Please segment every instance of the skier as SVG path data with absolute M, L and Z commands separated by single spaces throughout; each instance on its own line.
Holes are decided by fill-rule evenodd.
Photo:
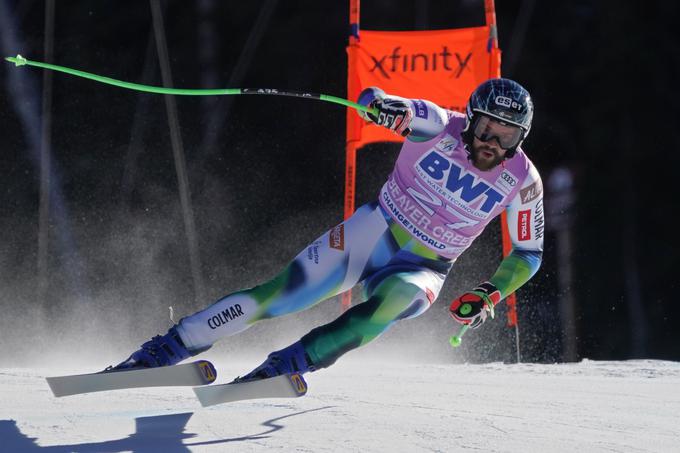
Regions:
M 209 349 L 218 339 L 241 332 L 257 321 L 298 312 L 362 283 L 364 302 L 357 304 L 330 323 L 313 329 L 292 345 L 270 354 L 261 366 L 237 380 L 246 381 L 295 372 L 303 373 L 327 367 L 347 352 L 375 339 L 397 321 L 419 316 L 433 304 L 453 263 L 494 217 L 506 210 L 513 250 L 502 262 L 492 277 L 450 303 L 449 313 L 457 322 L 475 328 L 494 315 L 494 306 L 529 280 L 536 272 L 542 260 L 543 226 L 542 189 L 540 175 L 520 146 L 532 127 L 533 104 L 528 92 L 515 81 L 501 78 L 487 80 L 472 93 L 464 114 L 446 110 L 427 100 L 412 100 L 390 95 L 377 88 L 367 88 L 360 94 L 359 103 L 377 109 L 378 115 L 361 113 L 365 119 L 406 137 L 394 169 L 376 200 L 361 207 L 348 219 L 328 231 L 303 250 L 278 276 L 258 286 L 230 294 L 199 312 L 182 319 L 164 335 L 155 336 L 113 369 L 118 370 L 172 365 Z

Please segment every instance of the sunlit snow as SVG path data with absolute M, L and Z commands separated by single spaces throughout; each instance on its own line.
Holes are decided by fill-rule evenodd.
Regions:
M 647 360 L 616 362 L 585 361 L 574 364 L 408 364 L 358 358 L 341 359 L 334 367 L 306 375 L 310 390 L 303 398 L 255 400 L 202 408 L 188 387 L 140 389 L 53 398 L 43 377 L 91 370 L 81 368 L 0 368 L 0 452 L 105 452 L 266 451 L 353 452 L 392 451 L 597 452 L 680 452 L 680 363 Z M 220 371 L 218 382 L 225 382 L 254 364 L 215 361 Z

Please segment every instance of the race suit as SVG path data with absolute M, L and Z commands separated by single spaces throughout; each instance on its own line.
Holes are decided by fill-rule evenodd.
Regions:
M 461 138 L 466 118 L 460 113 L 445 110 L 428 101 L 408 99 L 413 109 L 412 132 L 402 146 L 393 171 L 380 191 L 378 200 L 360 207 L 350 218 L 329 230 L 299 253 L 279 275 L 260 285 L 228 295 L 205 309 L 181 320 L 177 329 L 187 348 L 197 350 L 210 346 L 219 339 L 242 331 L 257 321 L 298 312 L 363 283 L 363 302 L 353 306 L 332 322 L 312 330 L 300 340 L 316 369 L 329 366 L 343 354 L 375 339 L 397 321 L 419 316 L 433 304 L 455 259 L 467 249 L 490 221 L 505 209 L 513 249 L 489 280 L 505 297 L 527 282 L 536 272 L 541 262 L 544 220 L 541 179 L 535 167 L 520 148 L 512 158 L 487 172 L 473 167 Z M 370 90 L 359 101 L 366 105 L 372 100 Z

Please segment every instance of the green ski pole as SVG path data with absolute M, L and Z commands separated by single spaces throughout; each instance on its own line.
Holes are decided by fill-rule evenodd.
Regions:
M 283 90 L 268 88 L 234 88 L 212 89 L 193 89 L 169 88 L 132 83 L 98 75 L 87 72 L 52 64 L 29 60 L 18 54 L 16 57 L 6 57 L 5 60 L 13 63 L 17 66 L 31 66 L 60 72 L 131 90 L 160 94 L 195 96 L 226 95 L 263 95 L 286 96 L 318 100 L 343 105 L 364 112 L 378 115 L 378 111 L 346 99 L 324 94 L 319 94 L 299 91 Z
M 449 341 L 452 347 L 457 347 L 461 345 L 463 336 L 470 326 L 468 325 L 463 325 L 458 334 L 450 337 Z

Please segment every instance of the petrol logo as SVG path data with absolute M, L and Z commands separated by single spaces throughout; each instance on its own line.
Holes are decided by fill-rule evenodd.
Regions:
M 340 224 L 332 229 L 329 234 L 329 244 L 330 248 L 341 251 L 344 251 L 345 242 L 344 229 L 344 224 Z
M 518 241 L 526 241 L 531 239 L 531 231 L 530 227 L 531 217 L 531 210 L 524 210 L 519 212 L 518 223 Z

